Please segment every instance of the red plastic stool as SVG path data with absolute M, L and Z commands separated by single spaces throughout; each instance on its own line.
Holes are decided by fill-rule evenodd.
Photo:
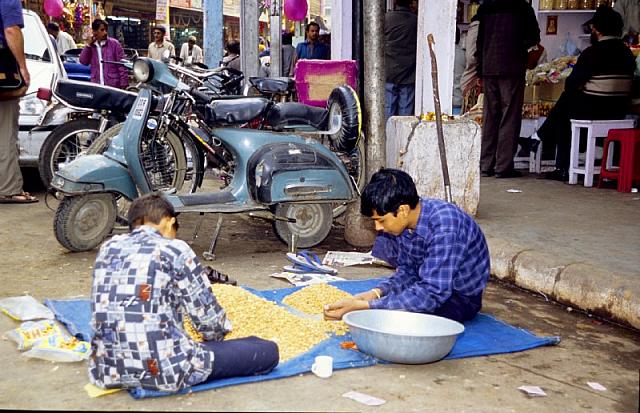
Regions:
M 603 163 L 599 177 L 598 187 L 601 187 L 604 179 L 608 179 L 617 180 L 617 192 L 631 192 L 634 180 L 640 182 L 640 129 L 610 129 L 604 143 L 602 161 Z M 613 170 L 608 154 L 610 143 L 619 142 L 621 149 L 619 167 Z

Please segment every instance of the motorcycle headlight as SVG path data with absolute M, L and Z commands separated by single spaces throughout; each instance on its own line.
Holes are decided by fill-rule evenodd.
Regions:
M 31 115 L 29 116 L 39 115 L 43 112 L 45 108 L 45 104 L 39 99 L 35 93 L 24 96 L 19 102 L 20 110 L 20 115 Z
M 135 77 L 137 81 L 145 83 L 153 79 L 153 68 L 150 62 L 145 59 L 136 59 L 133 65 L 133 72 Z

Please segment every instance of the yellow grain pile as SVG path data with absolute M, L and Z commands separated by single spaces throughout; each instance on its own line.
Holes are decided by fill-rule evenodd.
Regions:
M 283 303 L 297 310 L 307 314 L 316 315 L 323 315 L 324 304 L 331 304 L 345 299 L 352 298 L 352 295 L 341 290 L 333 286 L 324 284 L 315 284 L 307 286 L 284 298 Z M 344 322 L 340 321 L 321 321 L 327 331 L 333 332 L 337 335 L 344 335 L 348 328 Z
M 281 363 L 303 353 L 328 337 L 330 332 L 340 335 L 345 334 L 348 327 L 342 322 L 318 320 L 298 317 L 277 304 L 259 297 L 239 287 L 222 284 L 213 284 L 212 288 L 220 305 L 226 310 L 227 316 L 232 323 L 233 331 L 224 338 L 230 339 L 254 336 L 273 341 L 278 344 Z M 309 314 L 322 314 L 323 304 L 332 303 L 352 296 L 336 288 L 325 284 L 319 284 L 308 286 L 285 298 L 284 303 L 302 312 Z M 184 327 L 187 333 L 196 341 L 202 341 L 202 335 L 195 330 L 189 317 L 184 315 Z

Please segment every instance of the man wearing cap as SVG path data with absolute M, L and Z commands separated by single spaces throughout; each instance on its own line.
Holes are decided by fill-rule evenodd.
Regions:
M 180 55 L 179 57 L 181 58 L 184 66 L 190 66 L 197 63 L 204 63 L 203 54 L 202 50 L 196 43 L 196 36 L 189 36 L 188 41 L 182 45 Z
M 600 6 L 596 11 L 593 18 L 585 23 L 591 30 L 591 45 L 580 54 L 570 76 L 566 79 L 564 91 L 540 129 L 532 137 L 536 146 L 536 139 L 542 140 L 547 148 L 552 148 L 557 144 L 556 161 L 556 170 L 546 174 L 544 178 L 562 181 L 568 181 L 569 176 L 568 171 L 570 156 L 571 140 L 570 119 L 623 119 L 628 111 L 635 65 L 635 60 L 633 54 L 620 38 L 622 33 L 623 23 L 621 16 L 608 6 Z

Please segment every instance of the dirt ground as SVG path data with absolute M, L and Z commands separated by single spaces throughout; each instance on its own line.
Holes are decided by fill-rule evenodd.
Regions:
M 639 333 L 547 301 L 542 297 L 492 280 L 486 292 L 483 312 L 542 336 L 561 336 L 561 344 L 517 353 L 442 361 L 426 365 L 411 366 L 394 364 L 336 371 L 330 379 L 320 379 L 310 374 L 284 379 L 243 385 L 186 395 L 137 400 L 122 392 L 91 400 L 82 388 L 88 382 L 85 363 L 55 363 L 23 358 L 12 341 L 0 340 L 0 359 L 5 373 L 0 376 L 0 409 L 65 410 L 249 411 L 346 411 L 523 412 L 555 410 L 565 412 L 637 412 L 639 407 L 640 341 Z M 95 252 L 67 253 L 56 241 L 52 231 L 53 212 L 42 202 L 32 205 L 1 205 L 0 246 L 3 256 L 0 272 L 3 278 L 0 298 L 29 293 L 39 300 L 88 296 Z M 286 282 L 268 276 L 288 263 L 285 258 L 286 246 L 277 240 L 269 223 L 234 215 L 226 217 L 213 266 L 239 280 L 240 284 L 259 289 L 289 287 Z M 322 254 L 329 250 L 354 250 L 343 242 L 343 228 L 336 225 L 327 241 L 313 251 Z M 386 268 L 353 267 L 339 271 L 346 279 L 362 279 L 390 273 Z M 340 396 L 351 389 L 387 400 L 384 406 L 368 407 Z M 206 248 L 215 223 L 214 217 L 208 218 L 192 248 L 200 255 Z M 189 242 L 198 216 L 182 215 L 179 237 Z M 517 389 L 521 385 L 538 385 L 547 393 L 547 397 L 529 397 Z M 0 333 L 16 327 L 17 323 L 2 314 L 0 318 Z M 586 382 L 599 382 L 607 391 L 592 390 Z M 57 202 L 51 198 L 51 207 L 55 208 Z M 36 186 L 27 189 L 37 191 L 42 189 Z

